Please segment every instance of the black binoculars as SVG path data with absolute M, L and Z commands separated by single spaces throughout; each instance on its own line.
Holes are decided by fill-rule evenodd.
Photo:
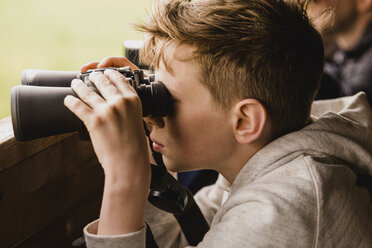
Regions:
M 133 73 L 129 67 L 123 67 L 121 68 L 105 68 L 89 70 L 85 73 L 81 73 L 77 71 L 56 71 L 29 69 L 22 71 L 22 85 L 13 87 L 11 93 L 11 114 L 14 133 L 16 139 L 20 141 L 24 141 L 68 132 L 84 130 L 85 128 L 83 122 L 79 119 L 68 109 L 64 105 L 64 98 L 68 95 L 72 95 L 77 96 L 70 87 L 72 79 L 81 79 L 81 80 L 98 93 L 99 93 L 93 83 L 89 81 L 89 74 L 95 71 L 103 71 L 107 69 L 112 69 L 117 71 L 124 75 L 141 99 L 143 116 L 159 117 L 168 115 L 171 110 L 171 97 L 165 86 L 161 82 L 156 82 L 153 74 L 145 78 L 142 70 L 134 70 Z

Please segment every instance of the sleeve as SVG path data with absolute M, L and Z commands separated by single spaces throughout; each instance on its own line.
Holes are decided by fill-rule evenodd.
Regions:
M 84 234 L 87 247 L 92 248 L 99 248 L 106 247 L 117 248 L 132 247 L 145 248 L 146 234 L 146 226 L 136 232 L 127 234 L 115 235 L 97 235 L 97 231 L 99 222 L 99 219 L 87 225 L 84 229 Z
M 148 203 L 146 207 L 145 221 L 150 227 L 156 242 L 160 248 L 181 247 L 187 247 L 187 242 L 175 218 L 172 214 L 160 210 Z M 145 247 L 146 239 L 146 225 L 140 230 L 136 232 L 127 234 L 107 236 L 103 235 L 97 235 L 97 231 L 99 220 L 97 220 L 87 225 L 84 229 L 84 234 L 86 242 L 88 248 L 101 248 L 110 247 L 119 248 Z M 195 199 L 202 212 L 205 217 L 208 224 L 210 225 L 215 214 L 221 205 L 224 194 L 225 186 L 225 180 L 221 177 L 215 184 L 202 189 L 196 194 Z

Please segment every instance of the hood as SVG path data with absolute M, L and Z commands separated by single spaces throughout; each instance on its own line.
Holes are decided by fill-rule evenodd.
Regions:
M 242 169 L 234 181 L 233 186 L 237 186 L 251 182 L 256 178 L 292 160 L 301 154 L 309 154 L 315 156 L 329 157 L 334 158 L 340 161 L 354 169 L 361 170 L 372 176 L 372 111 L 367 100 L 366 94 L 362 92 L 352 96 L 329 100 L 315 101 L 312 107 L 312 123 L 299 131 L 293 132 L 279 138 L 268 144 L 253 156 Z

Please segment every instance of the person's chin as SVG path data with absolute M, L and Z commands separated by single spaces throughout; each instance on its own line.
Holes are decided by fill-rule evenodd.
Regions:
M 182 165 L 183 165 L 182 163 L 175 161 L 171 159 L 166 156 L 163 155 L 163 161 L 165 165 L 165 166 L 169 171 L 174 172 L 181 172 L 185 170 Z

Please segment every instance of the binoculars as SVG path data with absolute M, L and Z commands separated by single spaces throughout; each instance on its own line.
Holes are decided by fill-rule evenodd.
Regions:
M 85 129 L 83 122 L 79 119 L 68 109 L 64 105 L 64 98 L 68 95 L 77 96 L 70 87 L 72 79 L 80 79 L 99 94 L 93 83 L 89 81 L 89 74 L 96 71 L 102 72 L 107 69 L 112 69 L 121 73 L 136 91 L 140 98 L 142 103 L 143 116 L 159 117 L 168 115 L 171 110 L 171 97 L 165 86 L 160 82 L 156 82 L 153 74 L 145 78 L 142 70 L 134 70 L 133 73 L 129 67 L 123 67 L 121 68 L 105 68 L 89 70 L 85 73 L 81 73 L 77 71 L 53 71 L 45 70 L 27 69 L 22 72 L 22 85 L 13 87 L 11 91 L 11 114 L 12 122 L 15 138 L 20 141 L 24 141 L 59 134 L 75 131 L 80 131 Z
M 153 74 L 145 78 L 142 70 L 133 71 L 128 67 L 120 68 L 105 68 L 90 70 L 85 73 L 74 71 L 55 71 L 28 69 L 22 72 L 22 85 L 13 87 L 11 91 L 11 116 L 15 138 L 20 141 L 24 141 L 69 132 L 86 130 L 83 122 L 74 115 L 64 104 L 64 99 L 68 94 L 78 97 L 70 87 L 72 79 L 80 79 L 89 87 L 99 94 L 98 90 L 89 79 L 89 74 L 95 71 L 103 71 L 107 69 L 116 70 L 122 74 L 136 91 L 141 100 L 143 116 L 160 117 L 170 115 L 173 109 L 172 99 L 166 87 L 160 82 L 156 82 Z M 166 171 L 161 155 L 152 150 L 154 159 L 159 166 L 151 165 L 152 176 L 149 197 L 149 201 L 158 208 L 174 214 L 186 238 L 191 245 L 197 245 L 203 238 L 209 227 L 193 197 L 192 193 L 186 189 L 172 176 Z

